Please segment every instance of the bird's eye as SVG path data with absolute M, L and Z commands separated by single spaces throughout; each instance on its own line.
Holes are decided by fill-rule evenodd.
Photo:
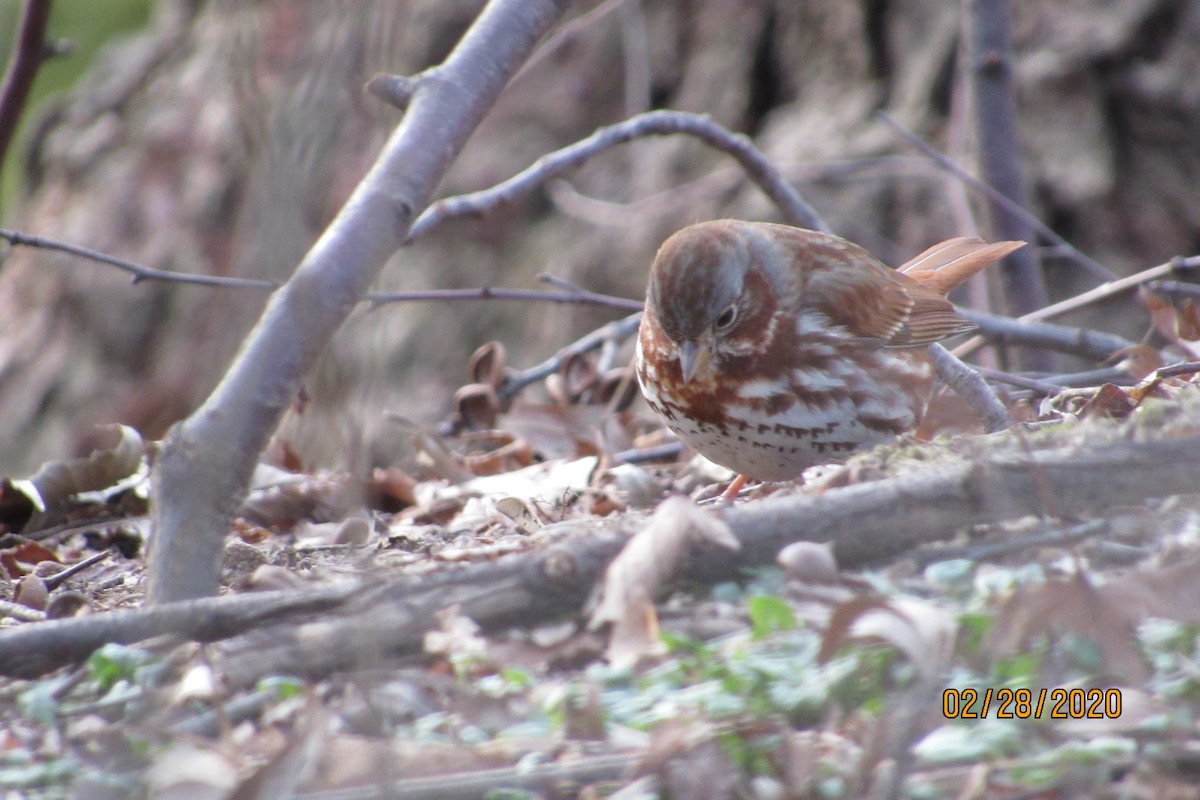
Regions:
M 737 316 L 737 309 L 736 305 L 731 305 L 722 312 L 717 318 L 714 324 L 715 331 L 723 331 L 728 329 L 735 323 Z

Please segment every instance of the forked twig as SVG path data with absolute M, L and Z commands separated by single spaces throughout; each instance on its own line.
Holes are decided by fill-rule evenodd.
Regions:
M 693 136 L 735 158 L 750 177 L 778 207 L 789 223 L 826 232 L 827 227 L 816 213 L 748 137 L 730 132 L 707 116 L 685 112 L 660 110 L 648 112 L 600 129 L 585 139 L 541 157 L 525 170 L 488 189 L 440 200 L 432 204 L 418 219 L 410 231 L 408 242 L 414 241 L 452 217 L 485 214 L 577 166 L 597 154 L 620 144 L 644 137 L 680 134 Z

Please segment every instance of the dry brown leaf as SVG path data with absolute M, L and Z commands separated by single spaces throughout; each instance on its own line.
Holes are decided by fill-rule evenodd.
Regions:
M 587 683 L 578 691 L 573 692 L 564 705 L 564 735 L 568 740 L 597 741 L 606 741 L 608 737 L 608 729 L 604 708 L 600 700 L 600 691 L 594 683 Z
M 0 522 L 13 531 L 28 528 L 36 530 L 49 524 L 63 509 L 68 500 L 82 493 L 110 489 L 136 474 L 143 465 L 146 449 L 138 431 L 123 425 L 100 426 L 104 436 L 116 435 L 117 439 L 112 447 L 92 452 L 88 457 L 44 463 L 35 474 L 24 480 L 4 480 L 0 492 Z
M 468 431 L 482 431 L 494 428 L 500 411 L 500 401 L 494 388 L 487 384 L 476 383 L 463 386 L 455 392 L 454 402 L 458 417 Z
M 704 511 L 685 498 L 673 496 L 662 503 L 648 522 L 626 545 L 607 570 L 588 627 L 594 630 L 606 624 L 611 625 L 607 658 L 616 667 L 633 666 L 644 657 L 660 653 L 662 648 L 653 600 L 663 585 L 675 572 L 691 544 L 699 539 L 733 550 L 739 549 L 740 543 L 726 525 L 715 516 Z
M 349 473 L 339 472 L 321 472 L 296 476 L 261 463 L 256 470 L 250 491 L 238 514 L 252 523 L 284 530 L 300 520 L 312 520 L 318 522 L 339 521 L 365 504 L 367 497 L 367 489 L 363 482 Z
M 474 476 L 489 476 L 501 474 L 531 466 L 536 463 L 535 453 L 529 442 L 506 433 L 489 431 L 489 433 L 498 433 L 504 438 L 511 439 L 508 443 L 490 451 L 468 455 L 463 458 L 463 466 Z
M 495 500 L 495 510 L 509 521 L 519 531 L 524 534 L 532 534 L 543 526 L 543 522 L 535 506 L 522 498 L 516 497 L 506 497 Z
M 649 471 L 638 465 L 626 463 L 613 466 L 603 474 L 602 480 L 613 488 L 626 508 L 649 508 L 663 495 L 663 486 Z
M 492 341 L 481 346 L 471 355 L 468 366 L 468 372 L 473 382 L 488 385 L 495 389 L 499 389 L 506 377 L 507 369 L 507 357 L 506 350 L 503 344 L 497 341 Z
M 13 600 L 20 605 L 40 611 L 46 608 L 49 592 L 45 582 L 42 578 L 36 575 L 30 574 L 20 579 L 15 590 Z
M 139 433 L 131 427 L 122 425 L 111 425 L 100 428 L 108 436 L 116 435 L 116 441 L 112 447 L 92 452 L 89 456 L 60 462 L 52 462 L 42 466 L 29 480 L 37 486 L 43 500 L 51 507 L 70 497 L 83 492 L 107 489 L 135 473 L 142 464 L 146 449 Z
M 1083 419 L 1097 418 L 1120 419 L 1125 419 L 1135 410 L 1140 399 L 1135 400 L 1121 388 L 1109 382 L 1100 386 L 1095 393 L 1080 409 L 1078 413 L 1079 417 Z
M 712 732 L 709 727 L 702 723 L 683 719 L 672 719 L 655 726 L 651 733 L 649 742 L 634 771 L 635 775 L 661 774 L 670 760 L 692 749 L 712 737 Z
M 1196 579 L 1200 571 L 1200 561 L 1191 559 L 1183 562 L 1136 570 L 1116 578 L 1101 587 L 1100 592 L 1111 606 L 1123 610 L 1132 622 L 1137 623 L 1148 617 L 1164 618 L 1190 624 L 1200 623 L 1200 580 Z
M 1190 358 L 1200 358 L 1200 316 L 1194 301 L 1185 299 L 1178 306 L 1144 286 L 1139 286 L 1139 296 L 1149 311 L 1153 327 L 1168 340 L 1188 353 Z
M 60 563 L 58 556 L 39 543 L 14 537 L 7 537 L 11 539 L 17 538 L 18 542 L 12 546 L 0 549 L 0 567 L 10 578 L 19 579 L 34 569 L 37 564 L 47 562 Z
M 1119 368 L 1125 371 L 1136 380 L 1140 381 L 1146 378 L 1164 364 L 1162 354 L 1155 348 L 1147 344 L 1138 344 L 1115 351 L 1104 363 L 1112 363 Z
M 1132 681 L 1142 681 L 1149 672 L 1138 648 L 1134 627 L 1143 615 L 1141 603 L 1127 604 L 1124 593 L 1098 589 L 1084 573 L 1078 573 L 1065 579 L 1051 581 L 1039 586 L 1024 587 L 1003 603 L 989 636 L 989 648 L 997 655 L 1004 656 L 1028 650 L 1032 641 L 1044 635 L 1052 639 L 1067 633 L 1084 636 L 1101 649 L 1106 667 L 1113 676 Z
M 598 451 L 597 431 L 602 428 L 611 433 L 609 426 L 603 425 L 610 416 L 602 406 L 585 405 L 521 404 L 516 406 L 504 416 L 500 424 L 503 428 L 529 443 L 532 448 L 544 458 L 575 458 L 588 455 L 595 455 Z M 614 449 L 622 449 L 629 445 L 626 439 L 610 444 Z
M 393 466 L 386 468 L 376 468 L 373 472 L 368 488 L 375 494 L 379 495 L 380 504 L 388 511 L 390 504 L 384 501 L 390 500 L 401 508 L 408 507 L 416 504 L 415 489 L 418 481 L 406 472 Z
M 332 723 L 331 715 L 314 699 L 310 698 L 290 735 L 285 746 L 238 785 L 237 789 L 231 794 L 229 800 L 290 800 L 298 795 L 296 789 L 316 775 L 318 759 L 331 735 Z
M 818 658 L 823 662 L 829 660 L 847 641 L 880 641 L 894 647 L 905 655 L 923 678 L 931 678 L 939 674 L 951 663 L 957 632 L 957 618 L 952 612 L 925 601 L 909 598 L 862 597 L 846 601 L 835 609 L 824 633 Z

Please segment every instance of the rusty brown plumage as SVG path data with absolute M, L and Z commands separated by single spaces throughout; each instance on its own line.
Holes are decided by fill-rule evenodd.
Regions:
M 945 297 L 945 293 L 989 264 L 1021 246 L 1020 242 L 985 243 L 973 238 L 954 238 L 931 248 L 894 271 L 857 246 L 833 235 L 775 224 L 720 220 L 689 226 L 665 240 L 652 266 L 645 311 L 638 338 L 637 374 L 648 403 L 685 443 L 714 461 L 750 478 L 773 481 L 797 477 L 807 466 L 837 460 L 859 448 L 887 440 L 918 425 L 933 387 L 932 371 L 922 346 L 973 328 Z

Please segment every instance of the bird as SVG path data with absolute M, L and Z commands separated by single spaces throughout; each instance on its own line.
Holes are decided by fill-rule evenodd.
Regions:
M 723 219 L 688 225 L 665 240 L 653 261 L 635 353 L 636 376 L 647 403 L 684 444 L 745 480 L 778 481 L 796 479 L 810 466 L 841 461 L 856 451 L 891 440 L 918 427 L 934 389 L 934 372 L 925 345 L 974 329 L 944 295 L 994 261 L 1023 246 L 1024 242 L 986 243 L 975 237 L 957 237 L 934 245 L 898 269 L 890 269 L 858 245 L 832 234 L 780 224 Z

